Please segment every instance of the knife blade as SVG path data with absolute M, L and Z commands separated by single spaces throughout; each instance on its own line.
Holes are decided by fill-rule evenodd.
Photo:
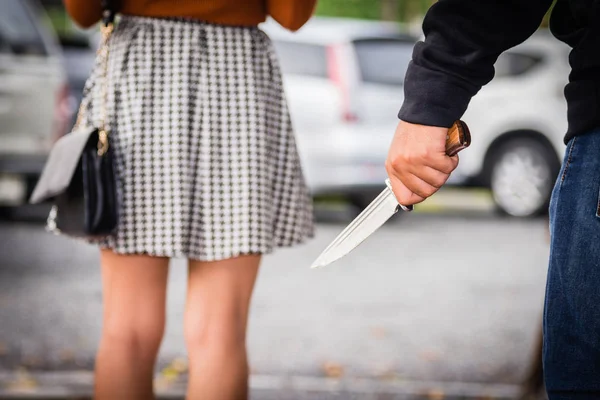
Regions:
M 349 253 L 358 246 L 400 210 L 409 211 L 413 210 L 413 206 L 405 206 L 398 203 L 392 189 L 390 179 L 386 179 L 386 187 L 325 249 L 312 264 L 310 268 L 319 268 L 324 267 L 338 260 Z M 448 131 L 446 142 L 446 154 L 452 156 L 470 145 L 471 139 L 470 133 L 466 124 L 462 120 L 457 120 Z

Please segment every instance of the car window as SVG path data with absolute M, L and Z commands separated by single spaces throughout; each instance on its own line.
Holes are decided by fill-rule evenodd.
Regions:
M 281 67 L 283 73 L 288 74 L 307 75 L 317 77 L 327 77 L 327 62 L 326 47 L 321 45 L 302 43 L 297 43 L 289 41 L 283 41 L 275 40 L 273 43 L 277 53 Z
M 12 53 L 20 55 L 47 55 L 47 50 L 42 37 L 36 25 L 34 20 L 26 8 L 23 0 L 0 0 L 0 42 L 5 44 L 4 49 L 10 49 Z
M 363 82 L 390 85 L 402 85 L 408 64 L 412 57 L 412 51 L 414 43 L 406 40 L 388 39 L 368 39 L 355 41 L 354 44 L 358 60 L 360 72 Z
M 494 66 L 495 68 L 495 77 L 505 77 L 518 76 L 528 72 L 542 61 L 542 58 L 538 56 L 514 52 L 508 52 L 501 54 Z

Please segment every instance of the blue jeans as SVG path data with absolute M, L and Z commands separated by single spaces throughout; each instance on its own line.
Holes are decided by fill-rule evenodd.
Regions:
M 543 356 L 545 384 L 550 400 L 600 399 L 600 195 L 600 128 L 588 134 L 574 138 L 568 143 L 563 163 L 552 194 L 550 205 L 550 221 L 551 245 L 544 314 L 544 347 Z

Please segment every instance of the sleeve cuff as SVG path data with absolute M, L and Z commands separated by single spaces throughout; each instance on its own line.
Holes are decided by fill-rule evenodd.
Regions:
M 404 83 L 404 101 L 398 115 L 401 120 L 416 124 L 449 128 L 456 120 L 460 119 L 466 110 L 471 98 L 474 94 L 473 88 L 458 78 L 443 72 L 424 68 L 410 61 Z

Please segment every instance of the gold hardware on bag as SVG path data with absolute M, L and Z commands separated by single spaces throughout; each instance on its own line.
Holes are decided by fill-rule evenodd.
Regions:
M 97 146 L 98 150 L 98 154 L 99 156 L 103 156 L 108 150 L 109 145 L 107 132 L 104 130 L 100 130 L 98 133 L 98 144 Z

